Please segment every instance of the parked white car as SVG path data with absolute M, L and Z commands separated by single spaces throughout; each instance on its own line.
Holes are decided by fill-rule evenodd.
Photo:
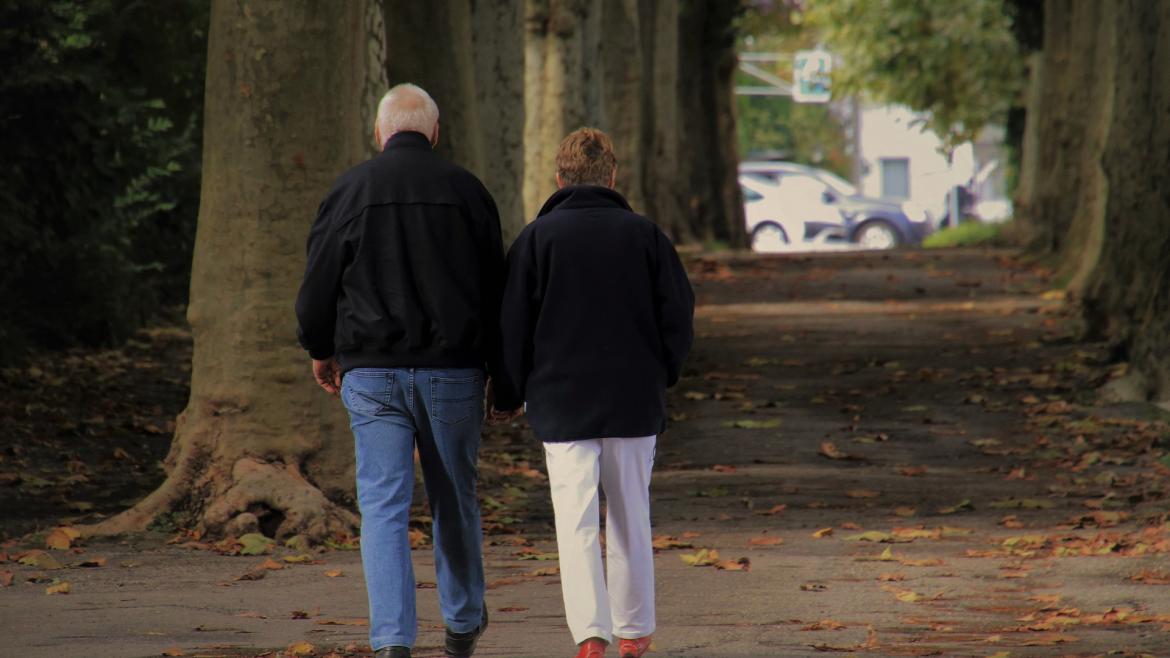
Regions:
M 781 251 L 792 245 L 822 244 L 833 241 L 869 249 L 885 249 L 919 242 L 932 228 L 929 214 L 921 210 L 908 209 L 906 205 L 861 196 L 853 186 L 831 172 L 790 162 L 765 161 L 740 163 L 739 182 L 744 193 L 746 226 L 755 251 Z

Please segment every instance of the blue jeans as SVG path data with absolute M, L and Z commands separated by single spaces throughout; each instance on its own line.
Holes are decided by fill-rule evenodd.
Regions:
M 470 632 L 480 626 L 485 588 L 482 555 L 482 533 L 476 487 L 484 386 L 481 369 L 390 369 L 358 368 L 345 373 L 341 393 L 355 435 L 358 501 L 362 517 L 361 552 L 369 602 L 371 646 L 376 650 L 388 646 L 413 646 L 417 635 L 414 576 L 408 533 L 414 479 L 414 450 L 417 444 L 427 497 L 431 507 L 434 551 L 441 611 L 447 626 L 456 632 Z

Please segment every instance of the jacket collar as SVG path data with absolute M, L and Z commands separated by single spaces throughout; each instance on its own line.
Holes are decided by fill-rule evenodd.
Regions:
M 429 150 L 433 149 L 430 141 L 426 136 L 419 132 L 411 131 L 403 131 L 392 134 L 383 146 L 383 151 L 387 151 L 393 148 L 419 148 Z
M 539 217 L 558 209 L 597 208 L 620 208 L 628 211 L 632 211 L 631 207 L 623 196 L 617 192 L 606 187 L 591 185 L 573 185 L 562 188 L 549 197 L 537 215 Z

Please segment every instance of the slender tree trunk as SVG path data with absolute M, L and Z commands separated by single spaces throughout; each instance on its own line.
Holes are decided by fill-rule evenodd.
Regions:
M 291 305 L 304 270 L 304 241 L 316 207 L 338 173 L 371 154 L 373 106 L 385 82 L 382 65 L 383 29 L 379 4 L 366 0 L 339 3 L 317 0 L 249 4 L 218 0 L 212 1 L 206 98 L 202 193 L 188 314 L 195 341 L 190 401 L 179 418 L 163 485 L 132 509 L 88 529 L 91 534 L 107 534 L 143 529 L 162 512 L 179 512 L 208 534 L 236 534 L 259 529 L 272 536 L 303 535 L 314 540 L 354 529 L 352 445 L 341 404 L 313 385 L 306 354 L 296 345 Z

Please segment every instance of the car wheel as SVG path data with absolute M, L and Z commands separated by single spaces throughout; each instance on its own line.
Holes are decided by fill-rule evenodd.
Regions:
M 854 235 L 854 242 L 866 249 L 889 249 L 897 246 L 900 242 L 897 230 L 891 225 L 881 220 L 871 220 L 861 226 Z
M 752 232 L 751 243 L 752 250 L 758 253 L 775 253 L 783 250 L 789 243 L 788 236 L 781 226 L 770 222 L 758 225 Z

